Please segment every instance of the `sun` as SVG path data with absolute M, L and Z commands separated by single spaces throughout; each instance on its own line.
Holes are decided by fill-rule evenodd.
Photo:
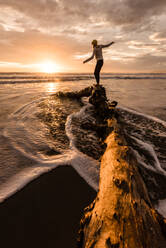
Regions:
M 42 62 L 39 66 L 41 71 L 45 73 L 54 73 L 59 71 L 59 67 L 55 62 L 49 61 L 44 61 L 46 62 Z

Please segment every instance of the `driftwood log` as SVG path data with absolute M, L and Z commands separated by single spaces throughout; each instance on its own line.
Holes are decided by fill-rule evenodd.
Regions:
M 157 212 L 153 207 L 149 198 L 146 187 L 138 170 L 137 162 L 131 150 L 126 141 L 122 125 L 119 123 L 118 118 L 113 117 L 108 120 L 108 126 L 112 131 L 108 136 L 106 140 L 107 148 L 102 158 L 100 172 L 100 176 L 99 191 L 95 200 L 90 206 L 85 209 L 85 214 L 81 221 L 78 243 L 78 248 L 159 248 L 166 248 L 165 231 L 165 221 Z

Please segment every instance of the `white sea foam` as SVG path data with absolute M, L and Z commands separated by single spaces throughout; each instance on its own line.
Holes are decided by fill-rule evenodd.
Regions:
M 13 176 L 5 183 L 2 186 L 1 184 L 0 193 L 0 202 L 2 202 L 7 198 L 12 195 L 16 192 L 22 188 L 29 182 L 36 178 L 43 173 L 48 172 L 48 171 L 53 168 L 47 167 L 37 167 L 33 168 L 27 168 Z
M 69 165 L 73 167 L 87 182 L 87 183 L 97 191 L 98 190 L 99 172 L 99 162 L 91 158 L 79 151 L 76 147 L 76 139 L 72 131 L 72 118 L 77 117 L 77 118 L 85 116 L 86 118 L 87 114 L 86 112 L 90 105 L 88 104 L 83 107 L 79 112 L 69 115 L 67 119 L 65 129 L 70 142 L 69 149 L 62 154 L 48 157 L 41 153 L 32 153 L 31 148 L 35 143 L 35 147 L 42 139 L 45 143 L 49 141 L 44 138 L 43 133 L 45 133 L 45 126 L 43 125 L 40 126 L 41 131 L 38 138 L 37 129 L 35 132 L 35 141 L 32 134 L 32 130 L 29 131 L 29 126 L 22 123 L 22 119 L 28 118 L 30 121 L 30 116 L 34 115 L 38 101 L 34 101 L 16 111 L 12 116 L 12 120 L 16 121 L 13 126 L 12 122 L 4 131 L 4 134 L 10 141 L 15 149 L 19 150 L 25 157 L 30 159 L 35 162 L 35 167 L 27 168 L 11 178 L 8 182 L 1 187 L 0 194 L 0 201 L 2 201 L 7 197 L 26 185 L 30 181 L 42 174 L 58 166 L 65 165 Z M 135 137 L 131 138 L 143 149 L 147 151 L 153 157 L 154 165 L 152 166 L 145 163 L 137 151 L 135 153 L 140 163 L 145 167 L 153 171 L 166 175 L 166 173 L 161 167 L 157 157 L 152 146 L 147 143 L 142 141 Z M 23 132 L 24 136 L 28 138 L 27 143 L 24 139 L 25 144 L 24 145 L 15 138 L 16 130 L 12 130 L 10 126 L 18 127 L 18 132 L 19 132 Z M 148 117 L 142 114 L 139 115 Z M 24 129 L 22 131 L 20 126 Z M 132 113 L 136 113 L 133 110 Z M 38 119 L 37 121 L 38 125 L 39 125 Z M 21 136 L 21 133 L 20 134 L 17 136 Z M 21 119 L 19 119 L 21 114 Z
M 127 111 L 127 112 L 135 114 L 135 115 L 147 118 L 150 120 L 151 120 L 155 122 L 157 122 L 161 124 L 165 127 L 166 127 L 166 122 L 156 117 L 155 117 L 142 113 L 139 112 L 125 107 L 120 106 L 119 109 Z
M 66 133 L 70 141 L 70 150 L 76 154 L 72 159 L 71 164 L 77 171 L 96 191 L 98 190 L 99 172 L 99 162 L 96 160 L 84 154 L 77 149 L 75 144 L 76 140 L 76 139 L 72 132 L 72 118 L 75 117 L 81 117 L 87 114 L 84 112 L 89 108 L 89 104 L 88 104 L 82 108 L 79 112 L 69 115 L 66 122 Z
M 158 212 L 165 218 L 166 218 L 166 199 L 162 199 L 164 200 L 159 200 L 157 205 L 155 207 Z
M 97 191 L 98 190 L 99 170 L 99 166 L 98 162 L 91 158 L 76 150 L 69 150 L 64 153 L 64 154 L 56 156 L 55 155 L 52 159 L 44 158 L 43 159 L 35 158 L 36 165 L 30 168 L 26 168 L 24 169 L 19 173 L 18 173 L 10 178 L 7 182 L 1 185 L 0 192 L 0 202 L 4 201 L 6 198 L 13 194 L 17 191 L 24 187 L 26 184 L 42 174 L 47 172 L 59 166 L 68 165 L 73 167 L 78 173 L 93 189 Z M 32 159 L 34 159 L 34 156 L 27 156 Z
M 4 136 L 9 140 L 10 144 L 24 156 L 34 161 L 34 167 L 26 168 L 12 177 L 5 183 L 1 185 L 0 194 L 0 201 L 2 201 L 9 196 L 26 185 L 29 182 L 40 175 L 55 168 L 59 166 L 66 165 L 72 166 L 87 182 L 87 183 L 97 191 L 98 190 L 99 170 L 99 162 L 91 158 L 79 151 L 76 147 L 76 139 L 72 131 L 72 118 L 77 117 L 87 116 L 86 110 L 90 107 L 88 104 L 82 108 L 79 112 L 69 115 L 66 122 L 66 133 L 68 137 L 70 142 L 69 149 L 62 154 L 49 157 L 37 150 L 38 146 L 43 148 L 47 148 L 53 146 L 53 142 L 44 136 L 47 131 L 47 128 L 36 119 L 35 114 L 37 110 L 36 104 L 41 101 L 41 97 L 40 100 L 35 100 L 21 107 L 12 114 L 10 119 L 4 130 Z M 157 157 L 153 148 L 148 143 L 144 142 L 134 136 L 133 138 L 137 144 L 147 151 L 153 158 L 154 166 L 149 165 L 145 163 L 139 153 L 135 151 L 137 155 L 139 161 L 147 168 L 157 172 L 165 175 L 165 171 L 161 167 Z M 166 122 L 162 121 L 157 118 L 153 117 L 125 108 L 119 108 L 125 110 L 129 112 L 149 119 L 159 123 L 166 127 Z
M 86 111 L 91 105 L 87 103 L 84 107 L 82 107 L 80 111 L 76 113 L 74 113 L 68 116 L 67 119 L 65 129 L 66 129 L 66 133 L 70 141 L 70 148 L 75 150 L 75 148 L 78 152 L 78 148 L 77 150 L 75 143 L 76 140 L 74 139 L 76 139 L 72 132 L 72 127 L 71 122 L 72 124 L 72 118 L 75 117 L 79 118 L 80 117 L 87 116 Z
M 153 159 L 153 164 L 150 165 L 150 166 L 146 164 L 143 160 L 141 156 L 138 152 L 134 150 L 139 162 L 145 167 L 149 169 L 165 176 L 166 176 L 166 171 L 162 169 L 162 168 L 155 152 L 152 146 L 144 141 L 141 140 L 135 137 L 131 136 L 130 136 L 139 146 L 141 149 L 147 151 L 149 154 Z M 151 162 L 152 164 L 152 159 Z
M 34 101 L 30 103 L 21 108 L 11 115 L 11 122 L 6 127 L 3 132 L 3 136 L 6 137 L 15 150 L 19 151 L 24 157 L 29 159 L 34 162 L 35 165 L 29 168 L 25 168 L 20 172 L 13 176 L 5 183 L 1 185 L 0 194 L 0 202 L 1 202 L 8 197 L 13 194 L 17 191 L 22 188 L 29 182 L 40 175 L 53 169 L 59 166 L 68 165 L 72 166 L 78 173 L 94 190 L 98 191 L 99 171 L 99 162 L 94 159 L 89 157 L 78 150 L 75 145 L 75 137 L 72 132 L 72 118 L 81 116 L 86 115 L 86 110 L 89 106 L 84 106 L 79 112 L 69 115 L 66 122 L 66 134 L 68 137 L 70 142 L 69 149 L 64 151 L 62 154 L 49 157 L 39 152 L 33 151 L 37 145 L 41 142 L 46 143 L 45 146 L 49 146 L 49 140 L 44 137 L 45 131 L 46 133 L 46 128 L 44 124 L 40 123 L 38 119 L 35 120 L 34 114 L 36 113 L 36 104 L 39 101 Z M 37 130 L 30 129 L 29 125 L 33 118 L 33 128 L 36 128 L 35 122 L 37 121 Z M 34 137 L 33 132 L 36 132 Z

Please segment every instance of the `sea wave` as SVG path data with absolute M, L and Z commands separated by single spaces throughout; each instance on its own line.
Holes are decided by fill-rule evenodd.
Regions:
M 122 119 L 125 129 L 127 141 L 134 153 L 138 163 L 138 167 L 141 174 L 148 190 L 148 192 L 152 202 L 155 204 L 157 203 L 159 199 L 165 199 L 166 193 L 165 183 L 166 175 L 166 122 L 159 119 L 155 117 L 144 114 L 128 108 L 121 107 L 118 110 Z
M 96 151 L 100 151 L 100 145 L 94 131 L 85 129 L 80 125 L 83 123 L 94 122 L 94 118 L 92 114 L 92 106 L 84 101 L 85 106 L 78 110 L 76 106 L 64 99 L 61 101 L 52 98 L 55 96 L 49 96 L 26 104 L 12 113 L 2 133 L 4 141 L 10 144 L 16 157 L 18 152 L 19 159 L 23 157 L 23 165 L 26 161 L 27 166 L 18 171 L 16 170 L 10 178 L 6 182 L 1 185 L 0 194 L 0 201 L 2 201 L 7 197 L 17 191 L 34 178 L 58 166 L 65 165 L 73 166 L 77 171 L 87 182 L 87 183 L 97 191 L 99 178 L 99 155 L 97 159 Z M 163 185 L 165 183 L 166 169 L 166 138 L 166 123 L 156 118 L 137 112 L 137 111 L 121 107 L 117 109 L 124 122 L 129 144 L 135 153 L 143 176 L 152 200 L 156 201 L 165 197 L 166 191 Z M 54 133 L 52 129 L 56 129 L 57 133 L 62 132 L 68 137 L 69 143 L 67 147 L 60 144 L 61 141 L 56 134 L 51 139 L 50 130 Z M 62 119 L 55 110 L 60 111 L 61 115 L 66 118 L 66 111 L 71 110 L 65 122 L 64 130 L 62 126 Z M 47 122 L 52 118 L 49 126 L 38 117 L 41 112 L 47 117 Z M 50 154 L 45 151 L 54 151 L 60 146 L 59 154 Z M 91 145 L 91 151 L 87 151 Z M 29 166 L 29 161 L 33 162 Z M 9 159 L 8 163 L 12 162 Z
M 89 80 L 94 78 L 93 74 L 45 74 L 39 73 L 41 74 L 33 73 L 35 74 L 30 73 L 22 74 L 16 73 L 18 74 L 13 74 L 9 73 L 9 74 L 0 73 L 0 84 L 14 84 L 18 83 L 22 84 L 29 83 L 36 83 L 55 82 L 59 81 L 63 82 L 70 81 L 74 81 Z M 101 79 L 106 80 L 110 79 L 119 80 L 144 80 L 151 79 L 151 80 L 162 79 L 160 80 L 166 79 L 166 74 L 112 74 L 105 73 L 101 74 Z
M 15 168 L 12 176 L 1 185 L 0 192 L 0 202 L 2 202 L 8 197 L 23 187 L 29 182 L 40 175 L 53 169 L 59 166 L 65 165 L 72 166 L 89 185 L 97 191 L 98 190 L 99 174 L 99 162 L 80 151 L 75 144 L 76 137 L 75 139 L 73 132 L 73 118 L 85 115 L 86 117 L 87 106 L 83 107 L 80 111 L 70 114 L 67 119 L 65 129 L 66 134 L 69 139 L 69 147 L 65 149 L 61 150 L 61 154 L 56 155 L 54 154 L 49 156 L 46 152 L 48 150 L 56 149 L 58 145 L 56 138 L 53 141 L 48 134 L 49 131 L 47 126 L 37 117 L 40 111 L 41 111 L 39 105 L 45 100 L 45 98 L 26 104 L 11 114 L 9 123 L 8 124 L 3 131 L 2 136 L 10 145 L 14 151 L 15 154 L 23 157 L 23 163 L 28 163 L 30 160 L 32 164 L 19 171 Z M 63 107 L 67 108 L 64 102 L 62 106 L 58 105 L 62 113 Z M 51 111 L 48 108 L 47 111 Z M 58 122 L 58 117 L 56 121 Z

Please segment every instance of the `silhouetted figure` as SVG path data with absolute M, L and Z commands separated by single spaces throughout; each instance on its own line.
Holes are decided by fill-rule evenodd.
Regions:
M 82 62 L 84 63 L 88 62 L 94 58 L 94 55 L 97 61 L 95 69 L 94 74 L 97 84 L 99 84 L 100 80 L 100 71 L 102 67 L 104 62 L 103 61 L 102 48 L 104 48 L 108 47 L 113 44 L 115 43 L 113 42 L 109 43 L 105 45 L 98 45 L 98 44 L 97 40 L 93 40 L 92 42 L 93 48 L 93 53 L 91 57 L 84 61 Z

